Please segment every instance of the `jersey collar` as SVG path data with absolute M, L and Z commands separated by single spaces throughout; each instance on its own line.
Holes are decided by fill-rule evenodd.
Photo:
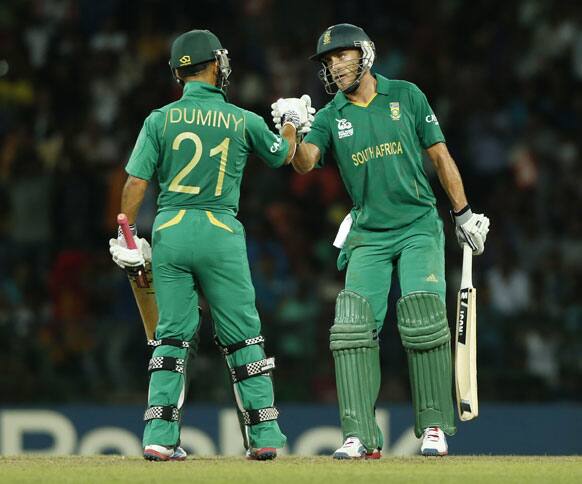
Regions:
M 185 84 L 183 90 L 183 97 L 190 97 L 194 96 L 199 97 L 214 97 L 220 94 L 226 102 L 227 100 L 225 93 L 220 89 L 205 82 L 195 81 L 190 81 Z
M 376 89 L 378 94 L 387 95 L 389 91 L 389 80 L 383 76 L 374 72 L 373 75 L 377 81 L 377 87 Z M 340 110 L 347 105 L 351 103 L 342 91 L 338 91 L 334 97 L 333 101 L 336 106 L 338 110 Z

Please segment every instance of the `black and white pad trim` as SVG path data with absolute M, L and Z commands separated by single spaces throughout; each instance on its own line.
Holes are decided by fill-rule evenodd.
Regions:
M 218 338 L 216 341 L 221 351 L 224 355 L 228 355 L 233 353 L 245 347 L 253 345 L 263 344 L 265 340 L 264 337 L 259 335 L 259 336 L 251 338 L 229 345 L 222 345 L 218 342 Z
M 267 373 L 271 370 L 275 368 L 275 357 L 271 357 L 253 362 L 230 369 L 232 381 L 234 383 L 256 376 L 262 375 Z
M 166 345 L 175 347 L 180 348 L 190 348 L 190 343 L 186 341 L 182 341 L 178 339 L 170 338 L 164 338 L 159 340 L 148 340 L 148 346 L 154 347 L 154 348 L 159 346 Z
M 245 425 L 255 425 L 262 422 L 276 420 L 279 415 L 279 411 L 274 407 L 266 407 L 261 409 L 247 410 L 241 412 L 242 417 Z
M 179 421 L 180 413 L 179 409 L 173 406 L 153 406 L 148 408 L 145 412 L 144 417 L 144 421 L 147 421 L 155 419 L 161 419 L 169 421 Z
M 177 358 L 168 356 L 163 356 L 159 357 L 152 357 L 149 362 L 148 369 L 149 372 L 159 371 L 163 370 L 172 371 L 179 373 L 184 374 L 185 359 L 181 358 Z

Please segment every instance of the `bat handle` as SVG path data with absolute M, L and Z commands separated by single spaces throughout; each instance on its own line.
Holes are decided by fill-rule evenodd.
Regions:
M 463 244 L 463 260 L 462 269 L 461 288 L 468 288 L 473 287 L 472 280 L 472 257 L 473 255 L 471 247 L 467 244 Z
M 123 234 L 128 249 L 137 249 L 137 246 L 130 228 L 127 217 L 124 213 L 120 213 L 117 217 L 117 222 Z M 147 279 L 144 266 L 140 266 L 132 269 L 126 268 L 128 275 L 134 279 L 138 288 L 145 288 L 150 287 L 149 282 Z
M 124 238 L 126 242 L 127 248 L 132 249 L 137 249 L 137 246 L 133 237 L 128 221 L 127 217 L 124 213 L 120 213 L 117 217 L 117 222 L 122 231 Z

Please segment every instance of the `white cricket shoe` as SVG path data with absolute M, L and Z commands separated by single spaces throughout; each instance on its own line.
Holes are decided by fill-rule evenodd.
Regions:
M 181 461 L 186 460 L 187 454 L 183 448 L 178 446 L 176 448 L 158 445 L 151 444 L 153 445 L 147 445 L 144 449 L 144 454 L 143 452 L 144 459 L 152 461 Z
M 361 442 L 359 438 L 355 437 L 348 437 L 342 446 L 333 453 L 333 458 L 338 460 L 355 459 L 380 459 L 382 454 L 380 449 L 375 449 L 369 453 Z
M 429 427 L 424 430 L 421 448 L 421 454 L 424 456 L 444 456 L 448 454 L 448 446 L 444 432 L 438 427 Z

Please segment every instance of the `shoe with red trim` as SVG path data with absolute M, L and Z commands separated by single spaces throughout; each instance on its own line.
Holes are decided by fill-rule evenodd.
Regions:
M 443 456 L 448 455 L 448 446 L 444 432 L 438 427 L 429 427 L 424 430 L 421 448 L 421 454 L 424 456 Z
M 165 446 L 151 444 L 146 446 L 143 453 L 144 459 L 152 461 L 160 462 L 165 461 L 182 461 L 186 459 L 187 455 L 184 449 L 178 446 L 174 448 Z
M 370 452 L 368 452 L 366 453 L 365 458 L 366 459 L 376 460 L 381 458 L 382 456 L 382 454 L 381 449 L 377 448 Z
M 368 452 L 358 437 L 348 437 L 342 446 L 333 453 L 333 458 L 337 460 L 362 459 L 371 459 L 373 460 L 380 459 L 382 455 L 381 449 L 377 448 Z
M 251 448 L 247 450 L 246 456 L 248 460 L 257 460 L 262 461 L 275 459 L 277 456 L 277 452 L 276 448 L 264 447 L 266 448 Z

